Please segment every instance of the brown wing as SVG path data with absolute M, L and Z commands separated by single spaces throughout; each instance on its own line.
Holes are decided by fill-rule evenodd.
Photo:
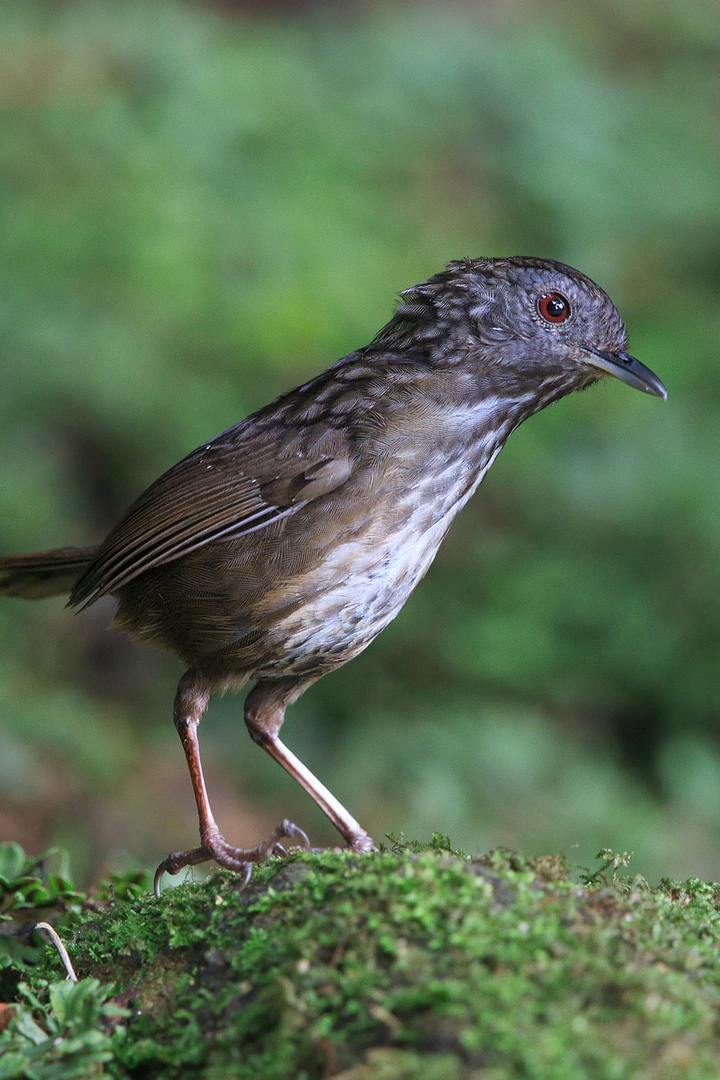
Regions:
M 193 452 L 163 475 L 140 496 L 98 549 L 95 557 L 72 591 L 69 604 L 86 606 L 108 592 L 114 592 L 150 568 L 178 559 L 201 546 L 263 528 L 295 512 L 312 500 L 333 491 L 349 478 L 353 465 L 348 438 L 340 432 L 320 424 L 294 429 L 275 424 L 271 430 L 250 430 L 242 424 Z

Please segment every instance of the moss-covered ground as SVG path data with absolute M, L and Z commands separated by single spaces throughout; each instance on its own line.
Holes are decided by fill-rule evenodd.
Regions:
M 341 1077 L 345 1080 L 440 1080 L 526 1078 L 557 1080 L 685 1077 L 716 1079 L 720 1072 L 720 887 L 693 881 L 649 887 L 643 880 L 619 875 L 625 857 L 609 854 L 597 872 L 572 871 L 561 856 L 530 859 L 504 851 L 471 860 L 437 837 L 430 846 L 398 843 L 369 857 L 334 851 L 277 859 L 258 869 L 244 892 L 230 873 L 167 889 L 158 900 L 126 880 L 82 900 L 68 889 L 55 888 L 59 925 L 80 981 L 66 983 L 54 948 L 23 947 L 18 928 L 31 887 L 5 890 L 21 900 L 6 927 L 16 950 L 5 967 L 4 996 L 16 999 L 0 1042 L 0 1079 L 46 1080 L 107 1075 L 111 1077 L 300 1078 Z

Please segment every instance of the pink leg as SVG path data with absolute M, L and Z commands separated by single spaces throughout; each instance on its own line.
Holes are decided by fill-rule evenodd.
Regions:
M 300 843 L 303 847 L 310 847 L 306 834 L 291 822 L 284 820 L 265 841 L 250 849 L 237 848 L 227 843 L 215 822 L 210 806 L 201 763 L 197 733 L 198 724 L 207 710 L 211 687 L 192 672 L 187 672 L 180 681 L 174 705 L 174 719 L 185 753 L 198 812 L 201 842 L 199 847 L 171 854 L 157 867 L 154 880 L 155 893 L 159 895 L 161 878 L 165 872 L 175 874 L 183 867 L 214 859 L 219 865 L 243 874 L 243 886 L 249 881 L 253 862 L 261 861 L 273 854 L 286 854 L 286 848 L 281 842 L 283 838 Z
M 245 700 L 245 718 L 251 737 L 260 745 L 294 778 L 313 799 L 340 833 L 352 850 L 360 852 L 375 850 L 374 841 L 356 820 L 332 794 L 283 743 L 278 736 L 287 706 L 297 699 L 310 683 L 299 680 L 284 679 L 275 681 L 260 681 Z

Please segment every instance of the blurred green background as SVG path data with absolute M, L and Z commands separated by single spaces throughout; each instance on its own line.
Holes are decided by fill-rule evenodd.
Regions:
M 634 867 L 648 875 L 720 877 L 720 749 L 718 721 L 720 500 L 718 490 L 720 224 L 717 73 L 720 24 L 712 3 L 599 0 L 591 3 L 317 4 L 43 3 L 6 1 L 0 9 L 1 326 L 0 549 L 5 553 L 96 541 L 144 486 L 191 448 L 369 339 L 391 313 L 394 294 L 464 255 L 535 254 L 573 263 L 607 287 L 629 325 L 631 350 L 667 382 L 668 404 L 611 383 L 565 401 L 522 426 L 454 527 L 427 579 L 393 625 L 358 660 L 320 682 L 289 712 L 285 738 L 378 839 L 390 830 L 424 838 L 436 828 L 470 851 L 506 844 L 589 862 L 601 846 L 635 850 Z M 7 600 L 0 607 L 0 839 L 16 839 L 35 852 L 54 842 L 70 848 L 77 876 L 90 881 L 109 868 L 156 863 L 168 850 L 195 844 L 196 822 L 184 760 L 170 717 L 179 662 L 107 632 L 112 600 L 73 618 L 58 599 L 35 605 Z M 285 814 L 302 824 L 319 844 L 335 835 L 304 794 L 246 738 L 240 698 L 212 703 L 200 734 L 217 818 L 231 841 L 255 842 Z

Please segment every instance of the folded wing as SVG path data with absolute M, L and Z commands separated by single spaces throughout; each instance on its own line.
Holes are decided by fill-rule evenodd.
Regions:
M 69 604 L 85 607 L 104 594 L 114 592 L 150 568 L 177 560 L 200 546 L 260 530 L 300 510 L 306 504 L 336 489 L 351 476 L 353 465 L 347 435 L 317 423 L 300 429 L 248 431 L 243 424 L 197 449 L 163 475 L 140 496 L 98 549 L 95 557 L 73 589 Z

